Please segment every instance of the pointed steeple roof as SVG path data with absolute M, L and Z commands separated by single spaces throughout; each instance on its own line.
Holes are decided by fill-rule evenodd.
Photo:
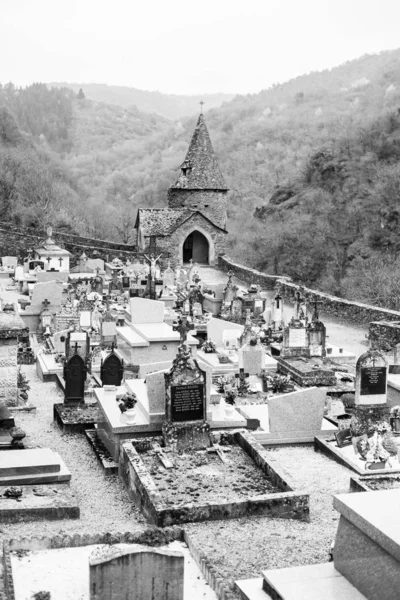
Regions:
M 189 147 L 186 157 L 180 168 L 181 172 L 176 182 L 172 185 L 170 189 L 201 189 L 228 190 L 227 185 L 221 172 L 213 149 L 203 114 L 200 114 Z

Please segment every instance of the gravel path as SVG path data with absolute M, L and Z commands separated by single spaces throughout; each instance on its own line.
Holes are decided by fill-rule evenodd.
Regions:
M 63 395 L 53 382 L 44 383 L 37 377 L 34 365 L 21 366 L 30 381 L 29 401 L 38 408 L 30 413 L 22 412 L 15 414 L 16 424 L 22 427 L 28 434 L 30 444 L 39 447 L 46 447 L 58 452 L 71 472 L 71 488 L 77 496 L 81 513 L 81 520 L 67 520 L 18 523 L 1 527 L 0 542 L 3 536 L 12 537 L 54 535 L 61 531 L 65 533 L 84 533 L 138 531 L 146 528 L 146 523 L 140 512 L 132 504 L 117 475 L 105 478 L 102 470 L 88 442 L 83 434 L 74 434 L 62 433 L 53 421 L 52 414 L 54 402 L 63 402 Z
M 262 570 L 327 562 L 331 544 L 336 534 L 339 516 L 332 506 L 333 494 L 349 492 L 350 471 L 320 454 L 316 454 L 312 447 L 286 447 L 268 450 L 291 475 L 296 484 L 295 491 L 305 491 L 310 493 L 310 509 L 311 522 L 307 523 L 291 520 L 263 518 L 249 518 L 193 524 L 187 525 L 189 532 L 215 568 L 218 575 L 225 579 L 237 599 L 240 595 L 234 590 L 234 580 L 261 577 Z

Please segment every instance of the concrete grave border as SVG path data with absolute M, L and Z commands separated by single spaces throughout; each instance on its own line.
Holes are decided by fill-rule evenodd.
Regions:
M 392 479 L 396 479 L 400 481 L 400 474 L 398 473 L 387 472 L 384 474 L 380 474 L 376 476 L 372 475 L 367 475 L 363 477 L 357 477 L 355 476 L 350 478 L 350 492 L 364 492 L 379 491 L 369 487 L 368 482 L 372 480 L 376 482 L 383 480 Z
M 334 460 L 343 466 L 357 473 L 362 478 L 365 476 L 371 478 L 384 475 L 400 474 L 400 468 L 388 470 L 382 469 L 373 471 L 369 470 L 367 471 L 360 468 L 356 465 L 348 460 L 340 451 L 340 449 L 334 445 L 335 441 L 331 442 L 328 441 L 319 436 L 315 436 L 314 441 L 314 452 L 320 452 L 329 458 Z
M 274 485 L 282 490 L 281 492 L 254 496 L 235 502 L 219 501 L 202 504 L 189 503 L 167 506 L 163 501 L 161 494 L 134 446 L 133 440 L 122 443 L 119 461 L 119 477 L 124 483 L 132 500 L 140 509 L 149 522 L 159 527 L 169 526 L 182 523 L 245 517 L 250 516 L 265 516 L 303 520 L 309 522 L 309 493 L 294 491 L 294 484 L 289 474 L 284 471 L 277 460 L 270 456 L 266 450 L 256 440 L 251 433 L 244 430 L 237 430 L 230 434 L 232 442 L 238 445 L 252 458 L 255 463 L 272 481 Z

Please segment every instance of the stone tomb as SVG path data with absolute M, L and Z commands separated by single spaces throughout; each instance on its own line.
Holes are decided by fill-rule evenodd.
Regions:
M 19 313 L 23 320 L 29 328 L 30 332 L 36 333 L 40 324 L 40 316 L 43 310 L 43 302 L 48 301 L 49 303 L 47 307 L 52 314 L 54 315 L 61 310 L 63 290 L 63 284 L 54 280 L 35 284 L 32 294 L 31 304 L 20 310 Z
M 122 600 L 126 598 L 169 600 L 184 600 L 184 557 L 182 553 L 174 551 L 131 545 L 133 546 L 119 547 L 111 546 L 103 548 L 92 554 L 89 560 L 90 576 L 90 600 Z
M 400 500 L 400 490 L 387 490 L 366 494 L 343 494 L 334 497 L 333 506 L 341 514 L 333 550 L 333 562 L 306 566 L 272 569 L 263 572 L 261 578 L 243 580 L 235 582 L 242 598 L 249 600 L 259 600 L 273 598 L 289 600 L 298 600 L 302 598 L 309 600 L 394 600 L 399 597 L 400 579 L 400 531 L 396 517 Z
M 385 357 L 376 348 L 372 348 L 358 358 L 356 368 L 355 405 L 350 423 L 349 433 L 353 444 L 345 446 L 339 446 L 338 442 L 326 441 L 315 437 L 315 449 L 319 450 L 355 471 L 360 475 L 377 475 L 388 472 L 400 472 L 399 454 L 400 450 L 400 439 L 392 436 L 389 418 L 390 409 L 387 400 L 387 380 L 388 366 Z
M 0 486 L 4 486 L 36 484 L 67 482 L 71 479 L 71 475 L 64 463 L 59 454 L 47 448 L 32 448 L 34 449 L 10 450 L 1 450 Z

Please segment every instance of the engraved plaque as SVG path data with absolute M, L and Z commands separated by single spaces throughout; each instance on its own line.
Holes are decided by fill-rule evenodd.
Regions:
M 385 367 L 361 367 L 361 378 L 360 395 L 371 395 L 386 394 L 386 371 L 387 371 Z
M 185 421 L 200 420 L 204 419 L 204 384 L 187 384 L 189 385 L 171 386 L 171 420 L 180 422 Z
M 306 347 L 308 346 L 306 334 L 306 328 L 289 328 L 289 347 L 292 348 Z

